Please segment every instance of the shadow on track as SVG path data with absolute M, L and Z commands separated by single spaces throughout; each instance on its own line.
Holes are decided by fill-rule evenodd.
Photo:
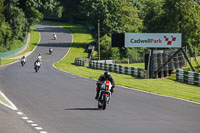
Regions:
M 68 109 L 63 109 L 66 110 L 100 110 L 97 108 L 66 108 Z

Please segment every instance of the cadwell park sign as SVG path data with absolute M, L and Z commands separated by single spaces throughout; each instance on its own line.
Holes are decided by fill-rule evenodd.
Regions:
M 125 33 L 124 36 L 124 46 L 127 47 L 135 47 L 142 48 L 140 47 L 147 48 L 181 48 L 181 33 Z

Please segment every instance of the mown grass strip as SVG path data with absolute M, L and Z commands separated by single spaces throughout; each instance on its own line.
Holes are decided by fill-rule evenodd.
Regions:
M 131 76 L 126 75 L 122 74 L 111 73 L 114 78 L 116 83 L 120 85 L 132 88 L 134 88 L 146 91 L 164 95 L 169 96 L 180 98 L 193 101 L 200 102 L 200 87 L 195 86 L 182 83 L 176 81 L 171 79 L 138 79 Z M 99 75 L 103 73 L 105 71 L 99 70 L 89 69 L 87 63 L 85 67 L 77 66 L 74 65 L 74 59 L 79 57 L 84 58 L 88 57 L 86 53 L 84 53 L 85 47 L 87 44 L 93 40 L 92 36 L 88 32 L 84 26 L 72 24 L 58 23 L 50 23 L 55 25 L 59 25 L 71 31 L 74 37 L 74 41 L 70 51 L 66 57 L 62 60 L 57 63 L 55 63 L 55 66 L 59 69 L 78 75 L 94 79 L 98 79 Z

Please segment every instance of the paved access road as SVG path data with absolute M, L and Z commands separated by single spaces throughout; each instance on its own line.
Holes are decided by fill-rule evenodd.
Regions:
M 0 87 L 4 88 L 3 91 L 14 104 L 31 119 L 49 133 L 114 133 L 200 133 L 200 105 L 170 98 L 164 97 L 127 89 L 117 86 L 110 103 L 105 111 L 99 110 L 97 108 L 97 103 L 94 99 L 95 93 L 95 85 L 96 81 L 90 79 L 86 79 L 56 70 L 52 65 L 55 62 L 61 59 L 66 54 L 70 47 L 72 41 L 72 37 L 70 33 L 59 27 L 46 25 L 38 25 L 36 28 L 41 32 L 41 41 L 37 48 L 28 58 L 27 64 L 22 68 L 19 62 L 0 69 Z M 35 73 L 33 69 L 33 63 L 37 57 L 38 53 L 42 53 L 42 66 L 38 73 Z M 52 32 L 56 32 L 59 40 L 52 40 Z M 48 55 L 48 49 L 50 46 L 54 48 L 53 55 Z

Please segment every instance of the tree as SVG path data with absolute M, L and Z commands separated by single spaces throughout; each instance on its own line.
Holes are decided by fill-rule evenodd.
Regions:
M 3 42 L 2 29 L 2 24 L 4 23 L 5 19 L 3 12 L 4 10 L 3 11 L 4 0 L 0 0 L 0 46 L 1 46 Z
M 10 25 L 12 32 L 12 40 L 17 39 L 23 40 L 27 32 L 27 21 L 25 17 L 25 15 L 23 11 L 23 10 L 16 6 L 19 4 L 18 1 L 19 0 L 6 0 L 5 3 L 5 10 L 4 12 L 6 20 L 5 21 Z
M 145 1 L 141 1 L 141 13 L 140 15 L 143 20 L 144 27 L 143 32 L 152 33 L 160 33 L 158 32 L 162 33 L 163 32 L 163 28 L 162 25 L 165 25 L 166 22 L 162 21 L 163 18 L 161 17 L 163 13 L 163 8 L 164 0 L 143 0 Z
M 162 17 L 166 23 L 163 26 L 164 31 L 167 32 L 182 33 L 182 42 L 183 46 L 188 46 L 192 47 L 194 46 L 198 47 L 200 42 L 200 37 L 199 39 L 200 33 L 200 7 L 198 3 L 193 0 L 175 0 L 177 1 L 171 0 L 165 0 L 165 5 L 164 3 L 163 8 L 164 12 Z
M 0 47 L 0 51 L 3 52 L 7 51 L 7 49 L 10 49 L 13 41 L 12 34 L 12 30 L 8 23 L 4 22 L 0 25 L 0 40 L 1 38 Z
M 0 0 L 0 26 L 1 24 L 1 23 L 5 21 L 5 18 L 3 13 L 4 9 L 3 10 L 4 0 Z
M 84 17 L 84 14 L 87 18 L 87 22 L 91 25 L 95 25 L 93 26 L 97 27 L 97 20 L 99 20 L 100 21 L 101 29 L 102 36 L 106 34 L 111 35 L 112 33 L 127 32 L 139 32 L 142 27 L 142 21 L 143 20 L 139 19 L 138 12 L 137 8 L 135 7 L 133 2 L 130 1 L 132 0 L 121 1 L 123 0 L 83 0 L 81 1 L 82 7 L 82 13 Z
M 4 9 L 4 0 L 0 0 L 0 52 L 2 52 L 6 51 L 6 44 L 9 44 L 9 42 L 11 39 L 11 34 L 12 36 L 11 32 L 11 29 L 8 23 L 5 22 Z
M 111 47 L 111 39 L 106 35 L 102 37 L 100 41 L 101 47 L 101 51 L 100 49 L 101 53 L 101 59 L 108 59 L 112 56 Z
M 111 45 L 111 37 L 107 36 L 109 35 L 103 35 L 105 36 L 101 37 L 100 41 L 101 47 L 101 59 L 119 59 L 120 57 L 119 49 L 117 48 L 112 48 Z
M 41 4 L 40 0 L 19 0 L 19 5 L 18 3 L 19 9 L 20 7 L 23 11 L 25 15 L 25 17 L 27 20 L 27 25 L 29 31 L 30 26 L 38 23 L 43 18 L 43 14 L 39 12 L 38 8 L 39 8 Z
M 73 20 L 77 21 L 80 21 L 85 19 L 80 12 L 81 12 L 80 6 L 81 2 L 81 0 L 58 0 L 61 4 L 63 7 L 63 13 L 62 18 L 70 21 L 75 21 Z
M 23 41 L 29 31 L 31 25 L 38 23 L 42 17 L 42 15 L 36 8 L 39 6 L 36 4 L 36 0 L 8 0 L 4 1 L 4 8 L 3 13 L 5 17 L 3 24 L 1 24 L 1 33 L 0 33 L 3 39 L 2 40 L 3 47 L 8 49 L 8 50 L 12 47 L 14 39 L 15 40 L 19 40 Z
M 63 6 L 61 6 L 60 2 L 56 0 L 40 0 L 41 2 L 38 9 L 43 13 L 44 17 L 60 18 L 62 17 L 63 10 Z

